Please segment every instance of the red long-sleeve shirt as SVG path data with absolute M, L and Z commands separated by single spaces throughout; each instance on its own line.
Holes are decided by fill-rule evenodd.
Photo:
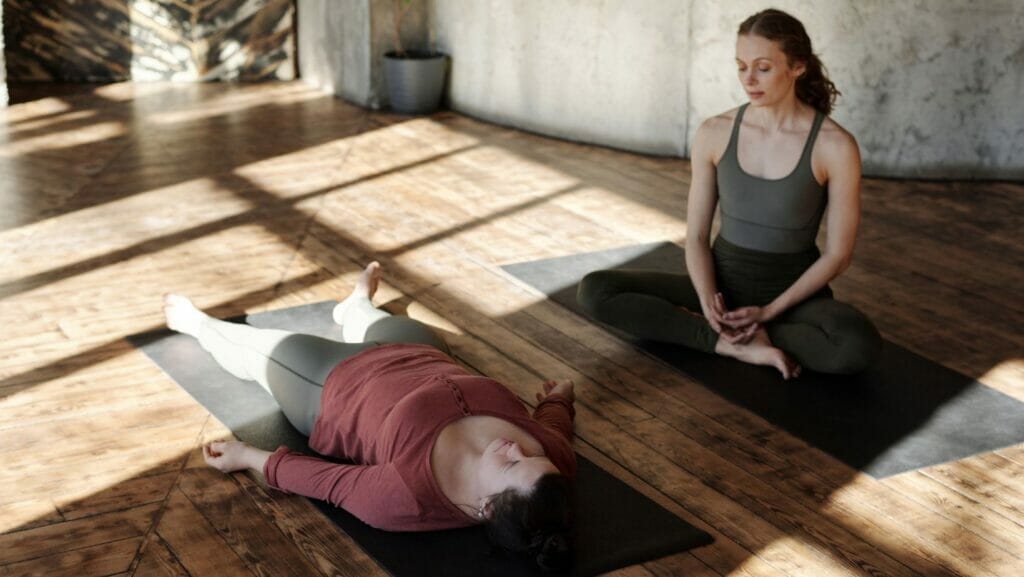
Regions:
M 419 531 L 471 526 L 475 521 L 450 502 L 440 489 L 430 467 L 431 450 L 441 430 L 452 421 L 471 415 L 487 415 L 501 418 L 527 431 L 542 444 L 545 454 L 563 474 L 574 478 L 576 463 L 571 444 L 574 410 L 570 401 L 559 395 L 548 395 L 531 416 L 513 392 L 492 379 L 467 372 L 441 351 L 425 345 L 393 344 L 370 348 L 338 364 L 327 377 L 321 397 L 321 410 L 310 436 L 309 446 L 318 453 L 353 463 L 342 464 L 293 452 L 282 446 L 270 456 L 263 470 L 269 485 L 284 491 L 324 500 L 345 509 L 371 526 L 392 531 Z

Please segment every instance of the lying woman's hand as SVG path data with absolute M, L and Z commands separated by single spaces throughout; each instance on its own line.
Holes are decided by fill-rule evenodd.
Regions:
M 552 394 L 557 394 L 566 398 L 571 402 L 575 402 L 574 387 L 574 383 L 569 379 L 564 381 L 548 381 L 542 384 L 542 392 L 536 393 L 536 398 L 538 402 L 542 401 L 548 396 Z
M 210 466 L 227 473 L 246 469 L 250 467 L 250 452 L 253 448 L 244 442 L 234 441 L 214 441 L 203 446 L 203 456 L 206 463 Z

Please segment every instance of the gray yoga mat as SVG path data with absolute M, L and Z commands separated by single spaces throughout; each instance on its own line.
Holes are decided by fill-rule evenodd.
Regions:
M 570 576 L 590 576 L 641 563 L 710 543 L 710 535 L 688 524 L 578 454 L 577 494 L 578 506 L 577 535 L 577 561 Z M 194 398 L 235 433 L 238 438 L 269 451 L 281 445 L 312 454 L 303 436 L 291 427 L 270 395 L 255 383 L 236 379 L 218 366 L 193 338 L 167 331 L 158 331 L 128 338 Z M 395 577 L 442 575 L 452 577 L 520 577 L 548 575 L 521 559 L 492 552 L 482 527 L 420 533 L 393 533 L 373 529 L 346 512 L 327 503 L 314 501 L 319 508 Z M 264 328 L 279 328 L 341 340 L 340 328 L 331 321 L 331 311 L 336 302 L 325 302 L 266 312 L 232 320 Z
M 1024 403 L 886 340 L 877 363 L 866 372 L 853 376 L 833 376 L 806 372 L 791 382 L 782 380 L 774 369 L 754 366 L 668 344 L 632 339 L 634 343 L 732 402 L 751 411 L 853 467 L 878 478 L 885 477 L 1024 442 Z M 611 268 L 634 268 L 685 272 L 684 249 L 672 243 L 653 243 L 503 266 L 504 270 L 545 294 L 553 300 L 585 317 L 576 301 L 577 284 L 588 271 Z M 609 329 L 626 339 L 631 336 Z

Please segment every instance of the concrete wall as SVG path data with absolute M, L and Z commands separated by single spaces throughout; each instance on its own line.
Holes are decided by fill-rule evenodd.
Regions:
M 866 174 L 879 176 L 1024 179 L 1024 20 L 1024 3 L 1019 0 L 843 0 L 835 2 L 804 0 L 422 0 L 403 33 L 422 43 L 429 30 L 436 34 L 438 48 L 452 56 L 447 98 L 451 108 L 483 119 L 554 136 L 649 153 L 686 156 L 696 128 L 703 119 L 744 102 L 743 93 L 734 75 L 735 28 L 747 15 L 773 5 L 802 19 L 842 96 L 832 117 L 853 132 L 861 144 Z M 299 0 L 300 71 L 306 80 L 367 107 L 386 105 L 380 56 L 387 48 L 392 0 Z
M 881 0 L 853 0 L 825 3 L 809 0 L 722 2 L 699 0 L 693 2 L 690 129 L 687 140 L 691 139 L 699 120 L 746 100 L 734 74 L 734 30 L 745 17 L 762 8 L 775 6 L 801 18 L 838 89 L 843 93 L 832 116 L 859 139 L 866 173 L 883 176 L 1024 179 L 1024 48 L 1024 3 L 1017 0 L 955 0 L 896 2 Z
M 298 52 L 299 75 L 302 80 L 351 101 L 366 105 L 372 102 L 372 89 L 370 79 L 370 48 L 369 5 L 366 0 L 298 0 L 297 10 Z
M 640 151 L 681 155 L 685 150 L 688 98 L 689 2 L 620 0 L 529 0 L 510 2 L 503 0 L 435 0 L 432 19 L 437 25 L 439 47 L 453 56 L 448 95 L 451 107 L 474 116 L 542 133 Z
M 355 103 L 372 108 L 378 108 L 388 105 L 383 76 L 382 56 L 393 48 L 392 20 L 394 5 L 393 0 L 297 0 L 298 52 L 299 72 L 303 81 Z M 417 1 L 402 22 L 402 41 L 410 47 L 424 47 L 427 43 L 426 4 Z
M 448 98 L 452 108 L 489 120 L 551 135 L 646 152 L 685 156 L 700 120 L 744 101 L 733 63 L 736 26 L 747 16 L 770 5 L 791 12 L 804 22 L 835 83 L 843 93 L 833 117 L 859 137 L 867 174 L 910 177 L 1024 178 L 1024 40 L 1024 3 L 1017 0 L 919 0 L 895 3 L 884 0 L 849 0 L 827 3 L 811 0 L 588 0 L 473 0 L 432 0 L 432 14 L 440 48 L 453 56 Z

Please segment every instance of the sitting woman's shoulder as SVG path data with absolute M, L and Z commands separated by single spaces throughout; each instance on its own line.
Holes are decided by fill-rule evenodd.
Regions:
M 705 151 L 716 164 L 728 144 L 734 122 L 739 109 L 738 107 L 707 118 L 702 121 L 694 137 L 692 148 L 696 151 Z
M 710 137 L 724 132 L 727 136 L 731 131 L 740 107 L 736 107 L 704 119 L 698 129 L 697 135 L 699 136 L 703 133 L 705 136 Z
M 825 116 L 822 122 L 819 130 L 818 139 L 832 146 L 838 147 L 857 146 L 856 140 L 852 133 L 845 128 L 830 116 Z
M 854 135 L 830 117 L 826 117 L 823 121 L 818 134 L 815 152 L 825 158 L 831 158 L 839 160 L 847 160 L 853 155 L 859 156 L 859 147 Z

